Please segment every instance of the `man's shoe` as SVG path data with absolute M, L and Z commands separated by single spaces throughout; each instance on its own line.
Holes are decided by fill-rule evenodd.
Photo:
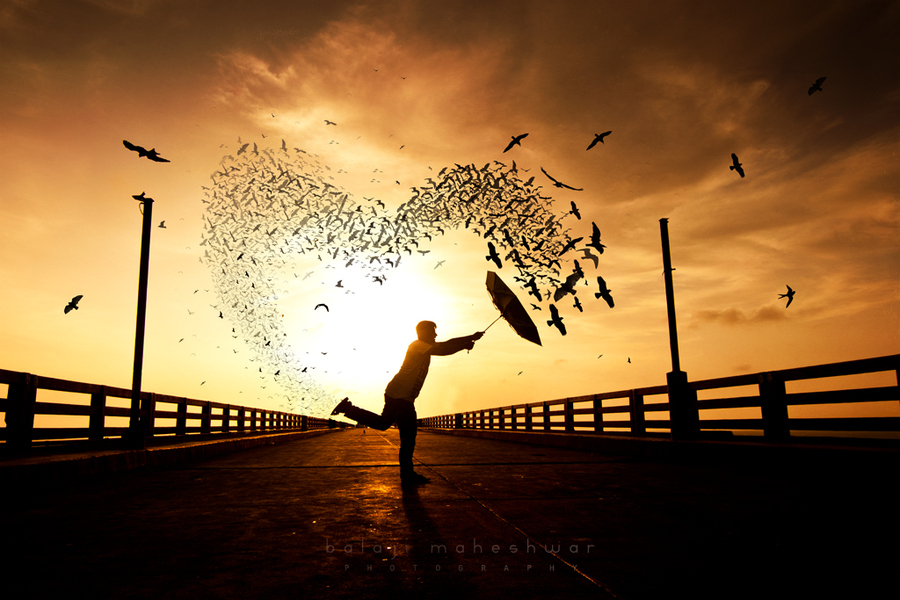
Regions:
M 418 473 L 413 472 L 409 474 L 401 474 L 401 483 L 404 485 L 417 485 L 429 483 L 430 479 Z
M 347 408 L 351 407 L 352 405 L 348 398 L 345 398 L 332 410 L 331 415 L 336 415 L 341 414 L 346 412 Z

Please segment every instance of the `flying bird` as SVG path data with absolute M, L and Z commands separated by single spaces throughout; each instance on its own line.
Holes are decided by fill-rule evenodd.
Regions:
M 730 170 L 734 170 L 743 178 L 745 175 L 744 171 L 742 167 L 742 163 L 740 163 L 738 157 L 733 152 L 731 155 L 734 164 L 729 167 Z
M 488 242 L 489 255 L 485 257 L 487 261 L 492 261 L 496 264 L 498 269 L 502 267 L 502 263 L 494 245 L 490 242 Z
M 329 307 L 325 304 L 324 303 L 320 303 L 315 306 L 314 310 L 318 309 L 320 307 L 324 307 L 326 311 L 326 312 L 330 312 L 330 311 Z
M 325 122 L 326 125 L 335 125 L 336 127 L 336 123 L 326 119 Z
M 610 308 L 614 308 L 614 301 L 604 279 L 598 276 L 597 278 L 599 286 L 599 292 L 594 294 L 597 299 L 602 298 L 606 301 Z
M 591 149 L 599 142 L 604 144 L 604 138 L 610 134 L 611 134 L 611 131 L 607 131 L 601 134 L 596 134 L 594 139 L 587 148 L 587 151 Z
M 595 268 L 598 268 L 599 264 L 599 257 L 591 252 L 589 248 L 583 248 L 579 251 L 583 253 L 584 258 L 591 260 L 594 264 Z
M 581 215 L 579 210 L 577 206 L 574 201 L 571 201 L 570 204 L 571 209 L 569 213 L 574 215 L 578 220 L 581 220 Z
M 73 309 L 77 310 L 79 308 L 78 303 L 83 297 L 83 295 L 78 295 L 73 297 L 71 301 L 66 305 L 64 309 L 64 313 L 67 314 Z
M 155 162 L 170 162 L 170 161 L 159 156 L 155 148 L 148 151 L 143 147 L 131 143 L 126 140 L 123 140 L 123 145 L 128 149 L 137 152 L 140 157 L 145 157 Z
M 592 228 L 591 241 L 587 245 L 596 249 L 602 255 L 606 246 L 600 242 L 601 233 L 598 227 L 595 222 L 592 222 Z
M 555 187 L 560 188 L 564 188 L 569 189 L 575 191 L 583 191 L 583 188 L 575 188 L 559 181 L 549 175 L 543 167 L 541 167 L 541 171 L 552 181 L 554 182 Z
M 564 337 L 566 334 L 566 329 L 563 323 L 563 319 L 559 315 L 558 311 L 554 304 L 550 304 L 549 307 L 551 314 L 552 319 L 547 321 L 548 326 L 556 326 L 560 332 Z
M 789 307 L 791 304 L 794 296 L 796 292 L 788 285 L 787 288 L 787 293 L 783 294 L 779 294 L 779 299 L 786 297 L 788 300 L 785 308 Z
M 508 151 L 515 145 L 521 146 L 521 140 L 530 134 L 527 133 L 516 136 L 511 136 L 511 140 L 507 146 L 503 151 L 504 153 Z
M 553 295 L 554 301 L 558 301 L 568 294 L 576 294 L 575 286 L 582 276 L 580 273 L 576 272 L 571 274 L 567 277 L 565 282 L 560 285 L 560 287 L 555 290 Z
M 820 77 L 812 84 L 808 90 L 808 95 L 812 95 L 815 91 L 823 91 L 822 84 L 826 79 L 826 77 Z
M 567 242 L 557 256 L 561 256 L 570 249 L 574 249 L 576 244 L 581 241 L 583 237 L 572 239 Z
M 165 224 L 165 220 L 162 220 L 158 226 L 158 228 L 167 228 Z

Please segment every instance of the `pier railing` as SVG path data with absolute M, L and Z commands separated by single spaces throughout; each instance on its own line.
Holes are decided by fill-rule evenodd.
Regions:
M 756 436 L 766 441 L 785 441 L 793 437 L 876 439 L 900 439 L 900 354 L 881 357 L 690 382 L 698 397 L 696 402 L 700 417 L 700 431 L 729 436 Z M 420 419 L 420 427 L 444 429 L 478 429 L 576 434 L 580 433 L 643 436 L 664 436 L 670 434 L 668 388 L 663 385 L 434 416 Z M 860 378 L 887 384 L 860 387 Z M 802 391 L 816 387 L 827 389 Z
M 121 440 L 128 432 L 132 391 L 128 389 L 71 381 L 0 369 L 0 393 L 4 383 L 7 388 L 6 398 L 0 398 L 0 411 L 5 417 L 5 427 L 0 429 L 0 440 L 11 448 L 28 448 L 38 444 L 47 445 L 62 443 L 89 442 L 102 443 L 109 440 Z M 330 420 L 291 413 L 146 392 L 141 392 L 141 418 L 146 424 L 145 437 L 157 439 L 170 439 L 297 431 L 328 428 Z M 69 421 L 68 426 L 42 426 L 42 421 L 48 423 Z

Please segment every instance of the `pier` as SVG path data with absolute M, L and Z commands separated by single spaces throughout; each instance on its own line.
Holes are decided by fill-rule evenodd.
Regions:
M 715 598 L 880 597 L 900 576 L 895 546 L 900 532 L 896 478 L 900 449 L 889 440 L 871 444 L 746 437 L 673 441 L 662 436 L 621 434 L 568 433 L 560 431 L 495 430 L 433 426 L 420 428 L 415 458 L 417 470 L 432 480 L 421 487 L 400 485 L 397 432 L 323 426 L 282 429 L 258 428 L 161 438 L 139 451 L 100 445 L 37 446 L 28 452 L 5 452 L 0 463 L 3 492 L 0 508 L 6 553 L 3 588 L 5 596 L 46 598 L 73 595 L 125 598 L 378 598 L 397 593 L 433 598 L 579 597 L 637 599 L 666 597 Z

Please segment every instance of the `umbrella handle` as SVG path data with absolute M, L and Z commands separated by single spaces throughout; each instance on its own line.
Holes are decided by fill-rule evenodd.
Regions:
M 486 332 L 487 330 L 488 329 L 501 318 L 502 318 L 503 315 L 502 314 L 490 324 L 481 332 L 482 334 Z M 469 353 L 468 349 L 467 352 L 468 353 Z
M 480 333 L 485 333 L 492 325 L 502 318 L 503 315 L 502 314 L 496 319 L 487 327 Z

